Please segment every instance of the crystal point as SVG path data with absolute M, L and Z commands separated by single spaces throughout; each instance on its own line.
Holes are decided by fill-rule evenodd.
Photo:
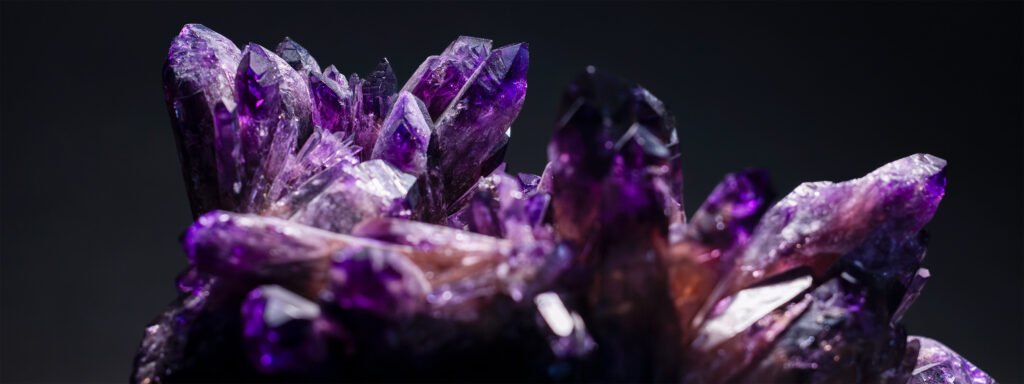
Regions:
M 912 372 L 911 378 L 908 384 L 944 384 L 948 383 L 961 384 L 993 384 L 997 382 L 976 366 L 943 344 L 930 338 L 918 336 L 910 336 L 908 340 L 920 342 L 920 347 L 916 366 Z
M 426 172 L 427 148 L 434 126 L 423 102 L 410 93 L 403 91 L 398 97 L 383 124 L 378 138 L 372 152 L 371 159 L 383 159 L 404 172 L 417 176 Z
M 776 203 L 767 172 L 751 169 L 727 175 L 688 220 L 683 210 L 682 151 L 673 115 L 649 90 L 590 67 L 566 88 L 547 150 L 548 163 L 541 175 L 510 173 L 503 159 L 526 95 L 530 50 L 525 42 L 493 48 L 491 40 L 461 36 L 437 56 L 428 57 L 401 89 L 387 58 L 368 73 L 344 75 L 333 64 L 323 69 L 304 47 L 287 37 L 272 52 L 253 42 L 243 48 L 202 25 L 189 24 L 172 41 L 163 73 L 164 91 L 195 221 L 180 240 L 190 265 L 175 280 L 179 298 L 145 330 L 130 380 L 143 383 L 225 380 L 251 382 L 471 381 L 662 382 L 704 383 L 751 382 L 993 383 L 992 378 L 937 341 L 906 334 L 902 320 L 932 275 L 923 265 L 929 236 L 921 228 L 932 218 L 945 190 L 945 161 L 923 153 L 902 158 L 853 181 L 804 183 Z
M 219 180 L 216 167 L 218 154 L 215 148 L 216 105 L 226 100 L 233 102 L 233 82 L 235 70 L 241 58 L 241 52 L 235 44 L 225 37 L 199 24 L 189 24 L 184 26 L 179 34 L 173 39 L 163 71 L 163 81 L 165 100 L 170 114 L 193 215 L 197 217 L 201 214 L 217 208 L 232 208 L 219 202 Z

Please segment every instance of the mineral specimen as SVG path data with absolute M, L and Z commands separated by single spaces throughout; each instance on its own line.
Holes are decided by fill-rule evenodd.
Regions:
M 681 159 L 675 121 L 662 102 L 645 89 L 590 67 L 565 90 L 543 175 L 505 173 L 503 158 L 512 127 L 526 97 L 529 46 L 523 42 L 492 49 L 491 40 L 459 36 L 441 55 L 428 57 L 401 90 L 386 58 L 368 76 L 343 76 L 333 64 L 325 69 L 296 41 L 286 37 L 273 52 L 253 42 L 242 48 L 202 25 L 186 25 L 172 42 L 164 72 L 164 87 L 195 222 L 181 240 L 190 265 L 177 281 L 180 297 L 146 330 L 132 373 L 132 382 L 221 381 L 394 381 L 457 380 L 568 381 L 777 382 L 994 383 L 991 377 L 937 341 L 907 335 L 900 321 L 931 275 L 922 265 L 928 238 L 921 229 L 934 214 L 945 190 L 945 160 L 925 154 L 910 155 L 851 181 L 804 183 L 776 203 L 767 172 L 751 169 L 727 175 L 688 221 L 683 211 Z

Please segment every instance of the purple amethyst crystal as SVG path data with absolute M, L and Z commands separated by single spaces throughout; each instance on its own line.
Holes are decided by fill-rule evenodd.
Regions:
M 911 336 L 907 339 L 920 343 L 917 361 L 908 384 L 941 384 L 948 383 L 993 384 L 997 382 L 980 369 L 943 344 L 929 338 L 917 336 Z
M 208 211 L 219 208 L 235 208 L 222 203 L 218 174 L 218 154 L 214 143 L 226 139 L 217 135 L 223 130 L 215 128 L 218 120 L 216 110 L 219 102 L 234 106 L 233 78 L 242 54 L 236 45 L 223 36 L 201 25 L 188 23 L 172 41 L 163 72 L 164 94 L 174 131 L 193 215 L 197 216 Z
M 911 155 L 850 181 L 805 183 L 776 203 L 766 171 L 749 170 L 727 175 L 687 222 L 682 203 L 681 154 L 673 117 L 662 102 L 644 88 L 590 68 L 565 90 L 543 174 L 507 174 L 503 160 L 512 125 L 525 101 L 529 50 L 525 42 L 492 49 L 491 40 L 459 36 L 443 53 L 426 59 L 401 90 L 386 58 L 370 74 L 344 76 L 333 64 L 323 70 L 307 50 L 288 37 L 272 52 L 252 42 L 242 51 L 226 38 L 200 25 L 186 25 L 172 42 L 164 72 L 164 87 L 195 221 L 181 240 L 190 265 L 176 280 L 181 297 L 146 329 L 130 380 L 140 383 L 195 381 L 552 381 L 886 383 L 994 383 L 993 379 L 937 341 L 907 335 L 901 321 L 931 276 L 923 266 L 928 237 L 921 229 L 934 215 L 945 189 L 945 161 L 926 154 Z
M 396 251 L 385 248 L 350 246 L 342 249 L 332 257 L 329 299 L 343 309 L 368 311 L 384 317 L 412 314 L 421 310 L 430 287 L 421 270 L 404 256 Z
M 317 329 L 321 311 L 317 304 L 276 285 L 266 285 L 257 288 L 250 292 L 242 307 L 243 335 L 250 358 L 257 370 L 266 373 L 271 373 L 301 369 L 320 362 L 327 354 L 326 342 Z
M 492 41 L 473 37 L 461 36 L 451 43 L 440 56 L 432 56 L 425 60 L 404 86 L 402 90 L 407 91 L 423 100 L 428 107 L 432 119 L 437 119 L 449 106 L 481 63 L 486 59 L 491 49 Z
M 289 37 L 285 37 L 283 41 L 276 46 L 275 53 L 279 56 L 301 75 L 305 76 L 312 72 L 321 73 L 320 66 L 312 55 L 303 47 Z
M 423 102 L 410 93 L 402 92 L 398 97 L 390 113 L 385 119 L 381 129 L 379 138 L 372 150 L 371 159 L 382 159 L 393 165 L 404 172 L 417 176 L 426 171 L 427 145 L 434 130 L 434 126 Z

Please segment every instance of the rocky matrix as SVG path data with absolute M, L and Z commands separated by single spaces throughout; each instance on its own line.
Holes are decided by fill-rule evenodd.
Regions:
M 512 127 L 526 96 L 529 47 L 525 42 L 494 48 L 490 40 L 462 36 L 424 62 L 401 88 L 386 58 L 366 76 L 345 76 L 333 65 L 323 69 L 306 49 L 287 37 L 272 50 L 251 42 L 242 48 L 205 26 L 190 24 L 172 42 L 162 79 L 195 222 L 181 240 L 191 266 L 178 277 L 179 298 L 146 329 L 131 379 L 139 383 L 190 381 L 624 381 L 633 382 L 994 383 L 993 379 L 940 342 L 907 334 L 899 321 L 930 275 L 922 266 L 927 238 L 921 229 L 931 218 L 945 192 L 944 160 L 923 153 L 896 160 L 857 180 L 805 183 L 776 202 L 767 173 L 751 169 L 727 175 L 688 221 L 683 212 L 681 159 L 674 119 L 661 101 L 645 89 L 589 67 L 565 91 L 543 175 L 507 174 L 502 161 Z

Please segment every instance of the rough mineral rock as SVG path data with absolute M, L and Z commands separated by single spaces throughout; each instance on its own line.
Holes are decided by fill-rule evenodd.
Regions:
M 580 382 L 993 383 L 991 378 L 945 346 L 927 338 L 907 336 L 901 321 L 931 275 L 922 265 L 929 237 L 921 230 L 934 214 L 945 188 L 944 160 L 925 154 L 907 156 L 853 181 L 805 183 L 776 203 L 766 171 L 748 170 L 727 175 L 688 221 L 683 211 L 681 153 L 674 119 L 661 101 L 644 88 L 590 68 L 566 88 L 548 152 L 549 162 L 541 175 L 507 173 L 503 159 L 513 123 L 525 101 L 529 50 L 525 42 L 492 49 L 491 40 L 460 36 L 440 55 L 427 58 L 399 92 L 392 65 L 384 58 L 369 74 L 344 76 L 333 64 L 323 69 L 306 49 L 288 37 L 272 52 L 253 42 L 241 50 L 228 39 L 200 25 L 189 24 L 173 39 L 164 70 L 164 89 L 195 220 L 181 239 L 190 264 L 175 281 L 181 296 L 146 329 L 130 380 L 139 383 L 214 381 L 267 382 L 471 381 Z

